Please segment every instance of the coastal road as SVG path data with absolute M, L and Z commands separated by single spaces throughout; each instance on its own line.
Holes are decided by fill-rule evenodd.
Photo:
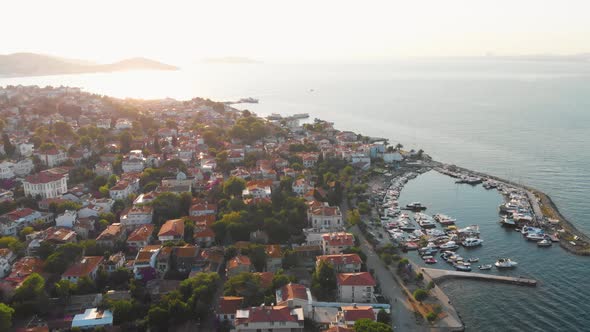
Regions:
M 391 309 L 394 331 L 429 331 L 429 328 L 419 324 L 423 322 L 417 322 L 415 314 L 411 305 L 407 300 L 405 295 L 393 277 L 391 273 L 377 255 L 372 248 L 358 227 L 354 226 L 349 230 L 357 236 L 360 241 L 361 250 L 367 255 L 367 267 L 374 270 L 375 277 L 378 279 L 381 289 L 382 294 L 391 301 Z

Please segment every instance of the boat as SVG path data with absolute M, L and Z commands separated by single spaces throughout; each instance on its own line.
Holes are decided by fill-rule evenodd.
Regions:
M 537 241 L 537 246 L 542 247 L 548 247 L 552 246 L 552 244 L 551 240 L 545 239 L 542 240 L 538 242 Z
M 470 264 L 471 263 L 478 262 L 479 260 L 480 259 L 476 257 L 472 257 L 467 260 Z
M 464 234 L 468 236 L 478 235 L 480 234 L 478 225 L 471 225 L 464 228 L 458 230 L 459 233 Z
M 458 264 L 454 266 L 457 271 L 468 272 L 470 272 L 472 270 L 470 265 Z
M 442 225 L 453 225 L 456 221 L 456 219 L 455 219 L 443 214 L 435 214 L 433 217 L 435 221 L 439 222 Z
M 497 260 L 494 265 L 498 268 L 512 268 L 516 267 L 518 263 L 513 261 L 510 260 L 512 259 L 506 258 L 501 258 Z
M 419 226 L 426 229 L 431 228 L 435 228 L 436 226 L 436 225 L 433 220 L 427 219 L 422 219 L 418 221 Z
M 406 250 L 417 250 L 418 248 L 418 244 L 414 242 L 406 242 L 405 246 Z
M 426 207 L 424 206 L 419 202 L 413 202 L 406 205 L 406 209 L 414 211 L 421 211 L 426 210 Z
M 483 264 L 478 266 L 479 270 L 490 270 L 492 268 L 492 264 Z
M 500 224 L 504 227 L 516 227 L 516 222 L 512 219 L 511 219 L 506 216 L 505 216 L 500 220 Z
M 545 235 L 542 233 L 528 233 L 526 236 L 527 240 L 532 241 L 538 242 L 544 240 L 545 240 Z
M 431 257 L 432 258 L 428 258 L 423 261 L 427 264 L 436 264 L 437 262 L 437 260 L 435 258 Z
M 440 249 L 443 250 L 457 250 L 459 247 L 459 245 L 455 244 L 457 243 L 453 241 L 449 241 L 445 243 L 441 245 L 440 244 Z
M 478 238 L 474 238 L 470 237 L 471 238 L 466 238 L 462 243 L 463 246 L 466 247 L 474 247 L 482 245 L 483 241 L 483 240 Z

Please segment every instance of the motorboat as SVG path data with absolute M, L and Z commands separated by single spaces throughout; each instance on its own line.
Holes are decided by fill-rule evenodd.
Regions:
M 449 241 L 439 246 L 441 250 L 456 250 L 459 248 L 459 244 L 458 246 L 455 241 Z
M 483 241 L 483 240 L 478 238 L 474 238 L 470 237 L 471 238 L 465 238 L 467 239 L 463 240 L 462 245 L 465 247 L 474 247 L 482 245 Z
M 545 235 L 542 233 L 528 233 L 526 236 L 527 240 L 532 241 L 538 242 L 544 240 L 545 240 Z
M 437 262 L 438 261 L 434 258 L 433 257 L 426 259 L 423 261 L 427 264 L 436 264 Z
M 479 265 L 479 270 L 490 270 L 492 268 L 492 264 L 481 264 L 483 265 Z
M 552 244 L 551 240 L 545 239 L 542 240 L 538 242 L 537 241 L 537 246 L 542 247 L 548 247 L 552 246 Z
M 479 260 L 479 258 L 475 257 L 471 257 L 470 259 L 469 257 L 467 261 L 470 263 L 478 262 Z
M 480 234 L 478 225 L 471 225 L 464 228 L 458 230 L 459 233 L 464 234 L 468 236 L 475 236 Z
M 419 202 L 413 202 L 406 205 L 406 208 L 413 211 L 421 211 L 426 210 L 426 207 L 424 206 Z
M 516 262 L 510 260 L 512 259 L 506 258 L 500 258 L 495 262 L 495 266 L 498 268 L 513 268 L 517 266 L 519 264 Z
M 419 226 L 426 229 L 432 228 L 435 228 L 436 226 L 436 225 L 433 220 L 427 219 L 422 219 L 418 221 Z
M 505 216 L 500 220 L 500 224 L 505 227 L 516 227 L 516 223 L 513 219 L 509 218 L 506 216 Z
M 457 271 L 468 272 L 470 272 L 472 269 L 470 265 L 458 264 L 454 266 Z
M 435 221 L 439 222 L 442 225 L 451 225 L 455 223 L 456 221 L 456 219 L 455 219 L 443 214 L 435 214 L 433 217 Z

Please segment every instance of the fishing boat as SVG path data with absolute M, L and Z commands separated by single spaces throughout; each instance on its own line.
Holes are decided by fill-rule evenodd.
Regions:
M 547 239 L 544 239 L 542 240 L 538 242 L 537 241 L 537 246 L 540 247 L 548 247 L 552 246 L 552 242 L 551 241 Z
M 492 268 L 492 264 L 483 264 L 478 266 L 479 270 L 490 270 Z
M 532 241 L 538 242 L 544 240 L 545 240 L 545 235 L 542 233 L 528 233 L 526 236 L 527 240 Z
M 512 268 L 516 267 L 518 263 L 513 261 L 510 260 L 512 259 L 506 258 L 500 258 L 495 262 L 495 266 L 500 269 L 501 268 Z

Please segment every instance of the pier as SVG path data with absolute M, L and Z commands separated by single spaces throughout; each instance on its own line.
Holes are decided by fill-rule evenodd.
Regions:
M 492 281 L 533 287 L 537 286 L 537 280 L 521 277 L 517 277 L 501 276 L 489 274 L 466 272 L 446 270 L 429 268 L 421 268 L 421 272 L 422 271 L 430 276 L 432 280 L 439 281 L 447 279 L 455 278 L 460 279 L 469 279 L 487 281 Z

